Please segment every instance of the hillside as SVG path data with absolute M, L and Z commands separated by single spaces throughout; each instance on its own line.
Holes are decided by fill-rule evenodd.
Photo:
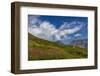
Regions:
M 58 42 L 52 42 L 38 38 L 28 33 L 28 59 L 31 60 L 44 60 L 59 59 L 70 59 L 83 58 L 87 58 L 87 49 L 85 48 L 83 48 L 75 46 L 67 45 L 68 46 L 61 44 L 56 43 Z

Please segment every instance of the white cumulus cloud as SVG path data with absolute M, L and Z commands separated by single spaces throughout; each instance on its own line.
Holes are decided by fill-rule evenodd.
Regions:
M 81 29 L 83 25 L 83 23 L 79 23 L 79 24 L 80 25 L 76 26 L 70 28 L 71 25 L 76 25 L 75 21 L 70 23 L 66 23 L 68 22 L 62 24 L 60 28 L 58 30 L 55 26 L 55 25 L 52 24 L 48 21 L 42 21 L 40 20 L 36 17 L 34 17 L 34 20 L 36 21 L 31 20 L 33 21 L 31 25 L 31 26 L 28 27 L 28 32 L 35 36 L 46 40 L 53 41 L 62 40 L 64 38 L 65 40 L 65 37 L 68 38 L 67 35 L 70 34 L 76 33 L 77 31 L 81 30 Z
M 30 32 L 28 33 L 32 33 L 31 34 L 40 38 L 41 38 L 52 41 L 53 39 L 54 41 L 54 36 L 53 35 L 58 31 L 55 27 L 54 25 L 47 21 L 45 21 L 41 22 L 41 24 L 39 26 L 35 27 L 29 27 L 28 31 Z M 36 25 L 35 24 L 35 26 L 36 26 Z

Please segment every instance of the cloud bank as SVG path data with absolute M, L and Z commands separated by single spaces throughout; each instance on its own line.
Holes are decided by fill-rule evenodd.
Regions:
M 29 18 L 28 28 L 28 32 L 35 36 L 40 38 L 43 39 L 51 41 L 57 41 L 65 39 L 69 39 L 71 37 L 66 36 L 72 34 L 73 34 L 81 30 L 84 25 L 84 23 L 82 22 L 77 21 L 73 21 L 69 23 L 70 22 L 63 22 L 61 26 L 58 28 L 56 28 L 54 24 L 53 24 L 48 21 L 43 21 L 39 19 L 39 16 L 33 16 Z M 78 34 L 75 35 L 78 36 Z M 78 26 L 73 26 L 76 25 Z

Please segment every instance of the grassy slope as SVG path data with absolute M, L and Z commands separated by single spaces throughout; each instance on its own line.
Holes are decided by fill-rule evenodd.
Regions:
M 67 59 L 82 58 L 86 58 L 87 56 L 87 50 L 84 48 L 82 48 L 74 46 L 68 46 L 60 44 L 53 42 L 52 42 L 38 38 L 30 34 L 28 34 L 28 49 L 29 47 L 28 51 L 29 49 L 28 53 L 29 55 L 28 56 L 29 60 L 41 60 L 56 59 Z

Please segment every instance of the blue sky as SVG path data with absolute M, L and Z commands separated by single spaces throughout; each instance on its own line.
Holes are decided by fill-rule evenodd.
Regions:
M 77 21 L 87 23 L 87 17 L 77 17 L 65 16 L 40 16 L 41 21 L 42 20 L 46 20 L 50 22 L 56 26 L 58 29 L 60 27 L 63 22 L 68 22 Z M 75 26 L 76 26 L 76 25 L 75 24 Z
M 39 15 L 28 15 L 28 29 L 29 27 L 28 31 L 29 30 L 28 32 L 35 36 L 39 37 L 40 38 L 52 41 L 63 40 L 69 40 L 77 38 L 87 38 L 88 34 L 88 27 L 87 29 L 88 25 L 88 18 L 86 17 L 82 17 L 66 16 L 55 16 Z

